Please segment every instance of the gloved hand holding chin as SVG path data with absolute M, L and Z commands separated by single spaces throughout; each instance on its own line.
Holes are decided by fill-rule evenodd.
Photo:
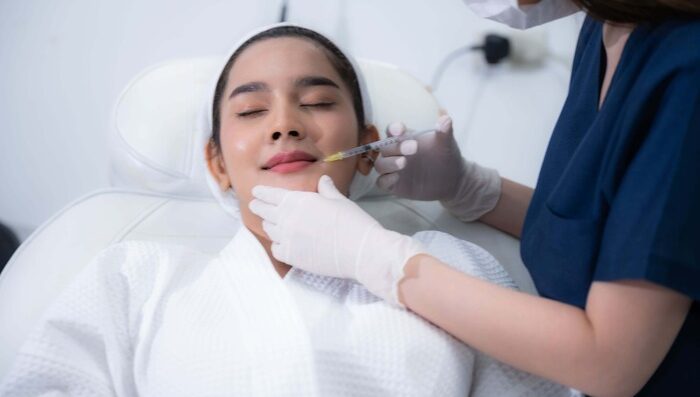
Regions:
M 252 191 L 254 198 L 249 205 L 250 210 L 263 219 L 263 228 L 272 242 L 272 253 L 276 259 L 309 272 L 334 277 L 354 279 L 363 284 L 369 291 L 391 303 L 402 306 L 397 297 L 397 286 L 403 275 L 405 265 L 410 258 L 426 251 L 421 244 L 410 237 L 386 229 L 356 204 L 337 190 L 330 177 L 324 175 L 319 180 L 317 192 L 292 191 L 280 188 L 261 186 L 254 187 Z

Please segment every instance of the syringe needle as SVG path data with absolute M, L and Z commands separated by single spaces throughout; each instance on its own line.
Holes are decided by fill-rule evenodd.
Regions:
M 409 139 L 411 139 L 426 133 L 435 131 L 435 128 L 414 132 L 410 132 L 403 135 L 389 137 L 373 142 L 346 150 L 334 153 L 324 158 L 324 162 L 329 162 L 341 160 L 346 158 L 365 153 L 372 150 L 378 150 L 382 147 Z

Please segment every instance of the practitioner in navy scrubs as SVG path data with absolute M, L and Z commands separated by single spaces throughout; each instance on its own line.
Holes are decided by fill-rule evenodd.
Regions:
M 537 297 L 498 287 L 455 271 L 428 254 L 406 254 L 406 237 L 382 228 L 354 204 L 323 187 L 317 193 L 282 191 L 257 186 L 252 192 L 266 209 L 260 213 L 275 244 L 272 252 L 279 260 L 321 274 L 354 277 L 384 299 L 416 312 L 468 344 L 508 364 L 594 395 L 676 396 L 700 393 L 700 126 L 700 1 L 691 0 L 580 0 L 575 2 L 589 14 L 582 28 L 573 66 L 569 95 L 553 132 L 535 191 L 462 158 L 454 139 L 449 118 L 440 120 L 438 133 L 385 150 L 376 162 L 380 186 L 409 199 L 440 200 L 447 209 L 465 222 L 476 219 L 521 238 L 521 255 L 541 295 Z M 302 225 L 282 221 L 287 213 L 310 214 Z M 565 8 L 562 1 L 546 0 L 523 9 L 527 12 L 554 5 Z M 348 225 L 327 233 L 328 218 Z M 394 125 L 388 132 L 400 135 L 403 127 Z
M 552 136 L 522 231 L 521 250 L 522 258 L 542 295 L 585 309 L 592 283 L 625 280 L 642 280 L 677 292 L 692 300 L 687 316 L 665 358 L 638 395 L 684 395 L 700 386 L 700 185 L 700 22 L 676 19 L 653 25 L 638 25 L 630 34 L 606 96 L 599 101 L 607 55 L 601 49 L 603 24 L 588 16 L 582 29 L 575 59 L 570 92 Z

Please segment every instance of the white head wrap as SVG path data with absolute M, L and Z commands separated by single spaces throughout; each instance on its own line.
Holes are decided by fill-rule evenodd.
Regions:
M 277 27 L 290 26 L 308 29 L 301 26 L 289 23 L 278 23 L 254 30 L 241 39 L 232 49 L 227 57 L 223 59 L 214 76 L 204 103 L 200 118 L 200 125 L 197 132 L 198 144 L 193 145 L 200 150 L 195 155 L 204 167 L 204 173 L 210 190 L 226 212 L 237 218 L 240 218 L 238 200 L 232 188 L 222 191 L 215 179 L 210 173 L 206 165 L 205 149 L 213 133 L 212 128 L 212 111 L 215 92 L 218 79 L 230 57 L 247 41 L 257 35 Z M 357 77 L 363 106 L 365 126 L 372 123 L 372 109 L 365 80 L 357 63 L 346 51 L 336 44 L 338 48 L 349 61 L 353 68 Z M 355 174 L 349 190 L 351 199 L 357 200 L 371 190 L 378 175 L 374 169 L 366 176 L 359 173 Z

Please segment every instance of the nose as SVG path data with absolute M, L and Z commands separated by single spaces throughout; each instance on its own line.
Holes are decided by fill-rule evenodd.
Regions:
M 283 102 L 278 105 L 274 113 L 274 117 L 271 119 L 272 123 L 269 127 L 271 132 L 269 134 L 270 142 L 281 141 L 288 139 L 297 140 L 303 140 L 306 136 L 305 129 L 301 120 L 300 121 L 301 116 L 295 103 L 291 103 Z
M 284 138 L 302 140 L 305 136 L 305 134 L 304 134 L 299 131 L 295 129 L 291 130 L 289 130 L 284 133 L 280 131 L 273 131 L 271 135 L 272 142 L 273 141 L 275 141 L 280 140 Z

